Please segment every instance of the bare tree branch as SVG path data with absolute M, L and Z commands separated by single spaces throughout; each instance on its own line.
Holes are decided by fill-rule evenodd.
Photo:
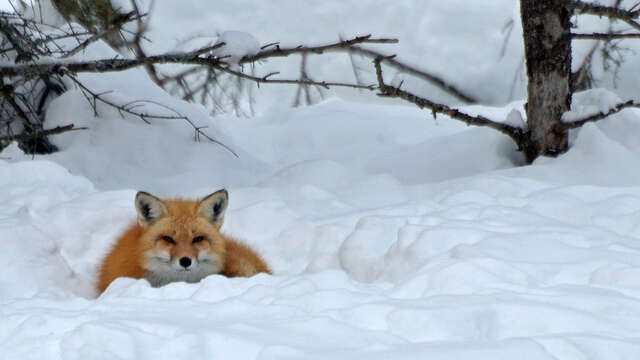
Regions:
M 236 76 L 240 78 L 251 80 L 259 84 L 262 83 L 285 84 L 314 85 L 328 89 L 332 86 L 355 88 L 361 89 L 374 90 L 376 86 L 372 85 L 362 85 L 334 82 L 327 82 L 323 81 L 319 82 L 316 81 L 300 79 L 302 80 L 276 79 L 269 79 L 269 77 L 279 74 L 276 72 L 270 73 L 262 77 L 252 76 L 232 69 L 228 67 L 217 64 L 211 64 L 211 66 L 219 70 Z
M 384 58 L 378 57 L 373 60 L 376 72 L 378 84 L 378 88 L 380 92 L 379 96 L 400 98 L 416 105 L 421 108 L 429 108 L 434 116 L 438 113 L 446 115 L 452 118 L 463 122 L 468 125 L 483 126 L 489 127 L 502 133 L 507 135 L 516 141 L 520 146 L 525 130 L 503 123 L 496 122 L 483 116 L 472 116 L 449 107 L 443 104 L 436 103 L 424 98 L 419 97 L 413 94 L 400 89 L 399 87 L 395 87 L 385 84 L 382 73 L 381 64 Z
M 138 16 L 137 21 L 137 30 L 135 34 L 134 39 L 132 42 L 132 46 L 138 58 L 143 58 L 148 57 L 142 47 L 141 43 L 144 37 L 144 33 L 146 30 L 146 26 L 142 20 L 142 16 Z M 151 78 L 157 85 L 162 86 L 162 82 L 157 70 L 153 64 L 146 64 L 145 69 Z M 131 4 L 136 14 L 140 14 L 140 12 L 136 0 L 130 0 Z
M 196 140 L 199 140 L 200 136 L 204 137 L 210 141 L 219 145 L 231 153 L 236 157 L 239 157 L 238 154 L 226 145 L 209 136 L 201 130 L 207 127 L 199 127 L 195 125 L 192 120 L 165 105 L 149 100 L 141 100 L 130 102 L 126 104 L 117 104 L 104 98 L 105 93 L 96 93 L 92 91 L 74 77 L 70 75 L 69 77 L 83 92 L 89 101 L 94 110 L 94 113 L 97 114 L 96 102 L 98 101 L 116 109 L 121 113 L 124 113 L 138 117 L 146 123 L 149 124 L 148 119 L 175 120 L 185 120 L 195 131 L 194 136 Z M 134 110 L 142 103 L 148 103 L 156 105 L 174 113 L 176 115 L 162 115 L 145 113 Z
M 372 50 L 354 46 L 349 51 L 359 54 L 365 55 L 372 58 L 382 58 L 383 61 L 390 66 L 398 70 L 412 75 L 422 79 L 434 85 L 442 90 L 467 103 L 474 104 L 479 101 L 472 96 L 465 93 L 441 78 L 425 71 L 417 69 L 406 64 L 400 62 L 394 58 Z
M 82 130 L 86 130 L 86 127 L 74 127 L 74 124 L 70 124 L 63 126 L 58 126 L 54 128 L 50 129 L 42 130 L 36 132 L 30 133 L 23 133 L 19 135 L 15 135 L 0 137 L 0 142 L 22 141 L 26 140 L 39 138 L 62 133 L 70 131 Z
M 587 14 L 599 16 L 605 16 L 614 19 L 620 20 L 639 30 L 640 30 L 640 24 L 634 20 L 640 16 L 640 10 L 627 10 L 616 7 L 605 6 L 592 3 L 588 3 L 578 0 L 564 0 L 566 7 L 577 10 L 582 14 Z
M 131 59 L 112 59 L 82 62 L 72 62 L 66 63 L 62 62 L 27 64 L 0 66 L 0 76 L 4 77 L 13 76 L 37 76 L 45 74 L 55 74 L 93 72 L 108 72 L 121 71 L 149 64 L 162 64 L 166 63 L 187 64 L 192 64 L 208 66 L 233 75 L 259 83 L 316 85 L 326 88 L 333 86 L 347 87 L 374 90 L 374 85 L 362 85 L 334 82 L 319 82 L 307 80 L 273 79 L 268 79 L 277 73 L 271 73 L 261 77 L 252 76 L 223 65 L 225 63 L 218 57 L 199 57 L 204 53 L 225 45 L 220 43 L 212 46 L 186 53 L 178 53 L 149 56 L 145 58 Z
M 621 34 L 615 33 L 572 33 L 571 35 L 572 39 L 578 39 L 583 40 L 581 39 L 598 40 L 606 40 L 627 39 L 631 39 L 629 38 L 635 39 L 640 38 L 640 33 L 619 33 Z
M 311 53 L 320 54 L 324 52 L 346 51 L 370 57 L 371 58 L 382 57 L 387 64 L 398 70 L 412 75 L 431 83 L 442 90 L 467 103 L 477 103 L 478 101 L 472 96 L 458 89 L 441 78 L 437 76 L 387 57 L 383 54 L 373 50 L 359 47 L 354 45 L 365 43 L 398 43 L 397 39 L 371 39 L 369 34 L 348 40 L 342 40 L 336 43 L 322 46 L 308 47 L 298 46 L 294 48 L 280 48 L 278 43 L 271 43 L 262 47 L 266 48 L 275 46 L 275 49 L 269 50 L 264 50 L 255 55 L 242 58 L 239 62 L 240 64 L 249 63 L 272 57 L 285 57 L 294 54 L 298 54 Z
M 29 50 L 33 49 L 37 50 L 38 46 L 31 46 L 32 39 L 31 38 L 20 33 L 16 27 L 10 25 L 6 18 L 2 17 L 0 20 L 0 31 L 12 46 L 12 48 L 17 54 L 15 62 L 22 62 L 31 60 L 39 54 Z
M 573 92 L 586 90 L 592 87 L 594 81 L 591 69 L 593 56 L 599 45 L 601 41 L 595 41 L 579 67 L 572 74 L 570 86 L 571 86 L 571 91 Z
M 112 34 L 115 32 L 119 31 L 122 25 L 130 21 L 135 20 L 141 21 L 141 20 L 144 15 L 138 14 L 136 10 L 124 15 L 115 22 L 105 29 L 93 35 L 62 56 L 61 58 L 67 58 L 72 56 L 83 50 L 91 44 Z
M 640 103 L 637 103 L 630 99 L 629 101 L 622 103 L 616 105 L 607 112 L 601 112 L 579 120 L 568 122 L 564 122 L 561 126 L 565 129 L 573 129 L 578 128 L 589 122 L 595 122 L 604 119 L 625 109 L 630 108 L 640 108 Z
M 82 62 L 56 62 L 29 64 L 10 65 L 0 66 L 0 77 L 21 76 L 38 76 L 44 74 L 54 74 L 68 72 L 74 73 L 87 72 L 108 72 L 121 71 L 148 64 L 176 63 L 180 64 L 217 65 L 221 63 L 220 59 L 216 57 L 200 57 L 201 54 L 208 52 L 219 47 L 224 46 L 223 42 L 216 45 L 199 49 L 191 52 L 156 55 L 137 59 L 110 59 Z
M 326 45 L 309 47 L 302 46 L 298 46 L 294 48 L 281 48 L 277 43 L 267 44 L 275 46 L 275 48 L 271 50 L 263 50 L 254 55 L 249 56 L 245 56 L 239 60 L 239 64 L 251 63 L 268 58 L 277 57 L 286 57 L 293 54 L 299 54 L 310 53 L 321 54 L 326 51 L 341 49 L 347 49 L 356 44 L 367 43 L 381 43 L 386 44 L 393 43 L 397 43 L 398 39 L 371 39 L 371 35 L 359 36 L 349 40 L 343 40 L 336 43 Z
M 253 113 L 252 106 L 254 101 L 252 94 L 253 87 L 244 85 L 247 80 L 259 84 L 265 83 L 298 84 L 298 93 L 303 93 L 307 98 L 311 98 L 311 87 L 315 88 L 322 98 L 322 88 L 329 86 L 343 86 L 343 83 L 315 82 L 306 72 L 293 82 L 293 80 L 281 80 L 272 78 L 275 74 L 255 75 L 255 65 L 258 60 L 251 62 L 248 56 L 240 60 L 240 68 L 234 64 L 227 64 L 221 61 L 220 67 L 208 66 L 195 66 L 174 75 L 168 75 L 162 78 L 160 85 L 167 88 L 171 93 L 176 94 L 188 101 L 198 101 L 204 105 L 211 104 L 214 112 L 224 110 L 230 103 L 237 114 L 243 113 L 240 99 L 245 97 L 249 106 L 249 110 Z M 301 64 L 306 63 L 306 57 L 311 54 L 317 54 L 332 51 L 343 51 L 353 44 L 364 42 L 373 43 L 382 43 L 397 42 L 392 39 L 371 39 L 370 35 L 356 37 L 348 40 L 341 39 L 337 43 L 312 47 L 298 46 L 291 48 L 280 47 L 279 43 L 275 42 L 262 46 L 259 54 L 254 55 L 251 59 L 266 59 L 270 56 L 281 57 L 291 55 L 299 55 L 303 58 Z M 372 91 L 374 87 L 364 85 L 357 80 L 356 85 L 362 89 Z M 251 65 L 250 71 L 245 71 L 244 64 Z M 344 84 L 349 88 L 354 84 Z M 242 81 L 237 81 L 239 75 Z M 217 58 L 222 61 L 222 56 Z
M 356 83 L 356 84 L 360 85 L 364 83 L 363 82 L 360 77 L 360 73 L 354 58 L 354 53 L 351 51 L 349 51 L 348 54 L 349 59 L 352 69 Z
M 21 121 L 25 129 L 30 132 L 36 132 L 36 125 L 31 122 L 27 113 L 18 103 L 15 96 L 13 87 L 9 85 L 5 85 L 0 88 L 0 92 L 6 100 L 15 113 Z

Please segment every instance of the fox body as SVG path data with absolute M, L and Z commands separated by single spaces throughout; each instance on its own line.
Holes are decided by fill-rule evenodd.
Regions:
M 223 189 L 208 196 L 199 201 L 178 199 L 163 200 L 144 192 L 140 192 L 136 195 L 135 204 L 138 216 L 137 222 L 131 226 L 119 237 L 110 253 L 106 257 L 101 265 L 97 287 L 98 293 L 102 293 L 112 281 L 119 277 L 145 278 L 155 287 L 178 281 L 197 282 L 210 274 L 221 274 L 231 277 L 248 277 L 260 272 L 271 273 L 268 267 L 256 252 L 247 246 L 228 236 L 222 235 L 219 231 L 224 219 L 224 215 L 228 202 L 228 193 Z

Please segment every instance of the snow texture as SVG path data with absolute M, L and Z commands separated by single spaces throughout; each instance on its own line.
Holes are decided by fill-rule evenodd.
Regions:
M 640 113 L 630 109 L 571 133 L 571 151 L 555 159 L 542 158 L 526 167 L 511 140 L 489 129 L 471 127 L 415 108 L 382 102 L 362 104 L 333 97 L 317 105 L 293 109 L 277 105 L 263 108 L 255 118 L 209 117 L 202 107 L 177 100 L 154 85 L 140 68 L 104 77 L 87 73 L 79 78 L 96 92 L 108 91 L 113 101 L 147 100 L 145 111 L 168 111 L 155 102 L 179 111 L 239 154 L 239 159 L 215 143 L 193 141 L 193 129 L 183 121 L 154 121 L 149 125 L 100 105 L 98 118 L 77 89 L 52 101 L 47 114 L 47 127 L 73 123 L 90 129 L 51 137 L 62 151 L 46 156 L 26 156 L 14 143 L 0 153 L 0 355 L 0 359 L 284 359 L 521 359 L 531 360 L 636 359 L 640 353 L 640 124 Z M 118 236 L 135 218 L 133 199 L 138 189 L 162 196 L 201 197 L 223 187 L 229 189 L 230 201 L 222 230 L 257 248 L 276 274 L 234 279 L 213 275 L 196 284 L 176 283 L 154 289 L 144 280 L 118 279 L 99 297 L 94 290 L 98 265 Z M 333 24 L 362 28 L 361 14 L 376 14 L 372 9 L 339 2 L 321 2 L 304 11 L 275 18 L 282 26 L 268 25 L 273 19 L 262 16 L 272 5 L 239 1 L 212 6 L 201 1 L 187 6 L 156 1 L 154 12 L 172 14 L 188 30 L 214 22 L 220 27 L 263 26 L 265 32 L 247 31 L 271 39 L 297 39 L 310 28 L 308 11 Z M 458 34 L 469 29 L 447 23 L 461 2 L 402 1 L 383 12 L 386 19 L 417 24 L 426 29 L 442 26 Z M 574 110 L 583 114 L 608 108 L 618 96 L 604 89 L 575 95 Z M 523 100 L 500 107 L 470 106 L 462 110 L 515 124 L 522 122 Z M 481 24 L 513 13 L 512 2 L 465 4 Z M 255 50 L 250 35 L 235 34 L 237 57 Z M 114 56 L 108 47 L 95 43 L 82 58 Z M 501 79 L 490 67 L 476 67 L 478 77 Z M 497 32 L 483 43 L 468 40 L 481 51 L 501 38 Z M 355 25 L 340 22 L 345 9 L 355 10 Z M 446 51 L 461 51 L 469 43 L 456 41 Z M 281 1 L 280 11 L 293 8 L 292 2 Z M 282 35 L 298 26 L 301 34 Z M 314 42 L 324 34 L 315 32 L 308 42 Z M 425 46 L 440 39 L 429 36 Z M 156 46 L 173 46 L 169 39 Z M 241 21 L 254 15 L 256 22 Z M 412 56 L 425 53 L 421 47 Z
M 526 124 L 521 112 L 516 109 L 512 109 L 509 113 L 504 123 L 508 125 L 510 125 L 514 127 L 524 129 L 526 128 Z
M 260 45 L 257 39 L 248 33 L 239 31 L 224 31 L 218 38 L 217 43 L 223 42 L 226 44 L 221 48 L 216 50 L 214 54 L 221 57 L 224 56 L 228 56 L 227 62 L 237 63 L 242 57 L 254 55 L 260 51 Z

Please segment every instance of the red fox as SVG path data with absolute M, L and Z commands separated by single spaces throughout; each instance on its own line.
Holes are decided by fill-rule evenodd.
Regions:
M 261 272 L 271 274 L 270 270 L 261 258 L 254 250 L 230 237 L 221 234 L 219 230 L 223 223 L 225 211 L 228 204 L 228 192 L 223 189 L 204 197 L 201 201 L 179 199 L 163 200 L 145 192 L 138 192 L 135 199 L 135 207 L 137 211 L 137 222 L 128 228 L 118 239 L 113 248 L 103 261 L 100 269 L 97 290 L 100 295 L 114 279 L 120 277 L 145 278 L 155 288 L 171 282 L 182 281 L 194 283 L 211 274 L 220 274 L 230 277 L 248 277 Z

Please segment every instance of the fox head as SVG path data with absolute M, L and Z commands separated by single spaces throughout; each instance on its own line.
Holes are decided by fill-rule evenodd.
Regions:
M 167 283 L 176 281 L 197 282 L 208 275 L 220 272 L 224 266 L 225 256 L 225 241 L 218 231 L 223 223 L 225 211 L 228 203 L 228 192 L 223 189 L 204 197 L 201 201 L 181 200 L 163 200 L 145 192 L 138 192 L 135 201 L 138 225 L 143 229 L 139 239 L 142 253 L 142 266 L 146 273 L 145 278 L 154 286 L 161 286 Z

